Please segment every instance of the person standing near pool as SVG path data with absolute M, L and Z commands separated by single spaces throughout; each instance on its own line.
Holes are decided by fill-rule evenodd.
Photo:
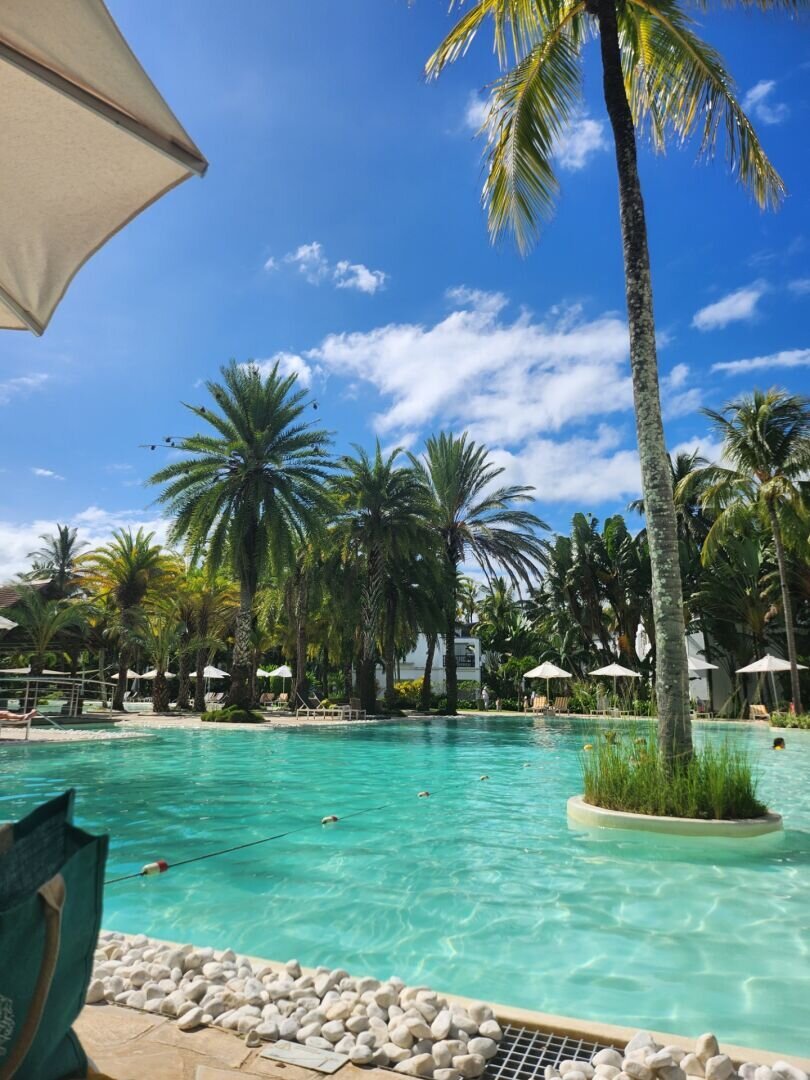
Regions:
M 483 709 L 487 712 L 489 705 L 489 693 L 488 689 L 484 686 L 481 697 L 483 704 Z

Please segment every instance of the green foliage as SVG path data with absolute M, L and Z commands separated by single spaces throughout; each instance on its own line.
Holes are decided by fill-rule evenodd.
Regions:
M 422 679 L 398 681 L 394 685 L 395 695 L 395 702 L 397 707 L 402 709 L 413 708 L 418 708 L 420 704 L 420 697 L 423 681 Z
M 770 722 L 773 727 L 781 728 L 810 730 L 810 714 L 806 713 L 800 714 L 795 714 L 773 713 Z
M 235 706 L 230 706 L 225 708 L 202 713 L 201 721 L 215 723 L 263 723 L 265 719 L 260 713 Z
M 582 754 L 582 767 L 586 802 L 603 808 L 643 814 L 712 820 L 759 817 L 767 812 L 767 808 L 757 797 L 758 781 L 749 758 L 746 753 L 726 743 L 717 746 L 710 744 L 696 749 L 692 758 L 685 764 L 675 764 L 669 772 L 660 754 L 657 736 L 652 728 L 643 728 L 628 733 L 592 738 L 593 750 Z
M 595 712 L 597 708 L 597 687 L 592 683 L 576 680 L 571 682 L 571 699 L 569 703 L 569 708 L 572 713 L 589 714 Z

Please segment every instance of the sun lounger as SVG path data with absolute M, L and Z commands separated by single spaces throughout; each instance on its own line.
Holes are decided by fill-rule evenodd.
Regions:
M 569 704 L 570 698 L 567 696 L 559 696 L 554 699 L 553 710 L 556 713 L 569 713 Z
M 1 737 L 3 725 L 16 728 L 25 727 L 25 740 L 27 741 L 29 738 L 31 723 L 34 717 L 33 712 L 22 714 L 14 718 L 4 717 L 0 717 L 0 735 Z M 55 724 L 53 726 L 59 726 Z
M 546 696 L 542 695 L 535 695 L 532 705 L 532 711 L 535 713 L 548 711 L 548 702 Z
M 361 700 L 358 698 L 349 698 L 348 715 L 348 720 L 366 720 L 366 711 L 361 708 Z
M 259 702 L 260 706 L 267 707 L 271 706 L 275 700 L 275 693 L 263 693 L 260 697 Z
M 770 722 L 770 715 L 765 705 L 763 704 L 752 704 L 750 707 L 750 721 L 761 721 Z

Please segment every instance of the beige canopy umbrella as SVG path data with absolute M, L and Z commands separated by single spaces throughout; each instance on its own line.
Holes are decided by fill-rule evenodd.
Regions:
M 3 616 L 0 616 L 0 631 L 4 631 L 12 629 L 18 625 L 18 624 L 7 618 Z
M 158 198 L 193 174 L 203 175 L 208 164 L 134 56 L 102 0 L 60 3 L 49 0 L 4 0 L 0 6 L 0 124 L 3 152 L 0 173 L 0 328 L 27 329 L 41 335 L 77 270 L 115 233 Z
M 787 672 L 791 670 L 791 665 L 789 661 L 776 657 L 771 654 L 765 654 L 763 657 L 739 669 L 736 669 L 737 673 L 746 674 L 757 674 L 768 673 L 770 678 L 774 707 L 776 707 L 778 701 L 774 676 L 774 672 Z M 806 670 L 806 665 L 796 663 L 797 669 Z
M 573 678 L 573 674 L 548 661 L 546 661 L 525 673 L 523 678 L 545 678 L 546 682 L 546 699 L 549 700 L 549 680 L 553 678 Z
M 640 678 L 640 674 L 617 663 L 614 663 L 588 673 L 596 676 L 611 676 L 613 680 L 614 698 L 616 695 L 617 678 L 624 677 Z
M 710 670 L 719 670 L 718 665 L 712 663 L 700 658 L 689 655 L 687 658 L 688 662 L 688 670 L 692 672 L 704 672 Z
M 23 675 L 31 675 L 31 666 L 25 667 L 4 669 L 0 669 L 0 674 Z M 59 675 L 64 675 L 67 673 L 51 669 L 43 669 L 41 673 L 42 676 Z
M 156 669 L 151 669 L 139 675 L 141 679 L 153 681 L 155 679 L 158 673 Z M 177 676 L 169 671 L 162 673 L 166 679 L 172 679 Z
M 134 679 L 138 679 L 142 677 L 139 673 L 131 669 L 127 669 L 126 678 L 127 681 Z M 116 673 L 111 676 L 111 680 L 118 681 L 119 677 L 118 673 Z

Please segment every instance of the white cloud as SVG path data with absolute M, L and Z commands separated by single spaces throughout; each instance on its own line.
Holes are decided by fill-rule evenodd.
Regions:
M 135 532 L 141 525 L 149 532 L 155 532 L 155 542 L 165 543 L 168 527 L 168 520 L 150 517 L 144 511 L 110 511 L 94 506 L 90 506 L 62 522 L 77 528 L 80 540 L 85 541 L 92 547 L 105 543 L 110 539 L 113 530 L 117 528 L 132 528 Z M 40 535 L 56 532 L 56 520 L 39 519 L 27 522 L 12 522 L 0 520 L 0 581 L 7 581 L 30 566 L 29 553 L 41 546 Z
M 308 362 L 320 365 L 324 371 L 374 388 L 383 400 L 383 406 L 373 419 L 375 430 L 391 442 L 405 432 L 437 426 L 469 430 L 472 437 L 492 444 L 515 443 L 544 431 L 558 431 L 573 422 L 630 409 L 632 397 L 627 363 L 628 339 L 624 320 L 610 312 L 588 321 L 578 309 L 566 309 L 539 322 L 525 311 L 512 322 L 502 318 L 505 299 L 500 295 L 462 287 L 451 291 L 449 298 L 461 306 L 433 325 L 393 323 L 364 332 L 332 334 L 303 356 Z
M 30 471 L 35 476 L 42 478 L 55 479 L 62 480 L 64 477 L 52 470 L 40 467 L 32 467 Z
M 483 126 L 487 117 L 489 109 L 488 102 L 475 91 L 471 91 L 468 97 L 464 115 L 464 126 L 477 134 Z
M 380 270 L 373 270 L 361 263 L 352 263 L 347 260 L 340 260 L 333 264 L 328 259 L 320 242 L 315 241 L 300 246 L 280 258 L 271 257 L 266 260 L 263 268 L 268 271 L 278 270 L 283 265 L 295 266 L 309 284 L 316 285 L 331 281 L 337 288 L 351 289 L 372 295 L 385 286 L 388 275 Z
M 782 123 L 788 118 L 789 110 L 788 105 L 773 100 L 773 95 L 776 85 L 776 80 L 759 80 L 746 94 L 743 100 L 743 109 L 755 119 L 767 125 L 777 125 Z
M 702 394 L 699 388 L 687 386 L 689 375 L 689 366 L 683 363 L 679 363 L 674 366 L 669 373 L 663 376 L 661 380 L 661 395 L 663 415 L 667 419 L 681 417 L 697 410 L 700 406 L 702 399 Z
M 562 168 L 574 171 L 580 170 L 586 166 L 594 154 L 608 149 L 609 143 L 605 136 L 603 122 L 584 115 L 572 120 L 561 135 L 557 143 L 555 154 Z
M 763 281 L 758 281 L 729 293 L 721 299 L 698 310 L 693 317 L 692 326 L 702 331 L 721 329 L 733 322 L 740 321 L 750 321 L 756 317 L 758 302 L 768 289 Z
M 774 368 L 793 368 L 810 366 L 810 349 L 794 349 L 780 351 L 772 354 L 733 361 L 715 363 L 712 367 L 712 371 L 721 371 L 727 374 L 735 374 L 757 370 L 766 370 Z
M 0 405 L 9 404 L 15 397 L 28 394 L 41 388 L 48 380 L 49 376 L 44 373 L 33 373 L 12 377 L 0 382 Z
M 131 471 L 134 467 L 133 465 L 125 463 L 111 463 L 105 466 L 105 471 L 112 473 L 118 473 Z
M 274 366 L 278 364 L 279 373 L 284 376 L 294 374 L 302 386 L 307 387 L 311 385 L 315 369 L 300 355 L 281 350 L 268 359 L 258 360 L 254 362 L 263 376 L 267 376 Z
M 796 296 L 810 295 L 810 277 L 795 279 L 789 282 L 788 289 Z

